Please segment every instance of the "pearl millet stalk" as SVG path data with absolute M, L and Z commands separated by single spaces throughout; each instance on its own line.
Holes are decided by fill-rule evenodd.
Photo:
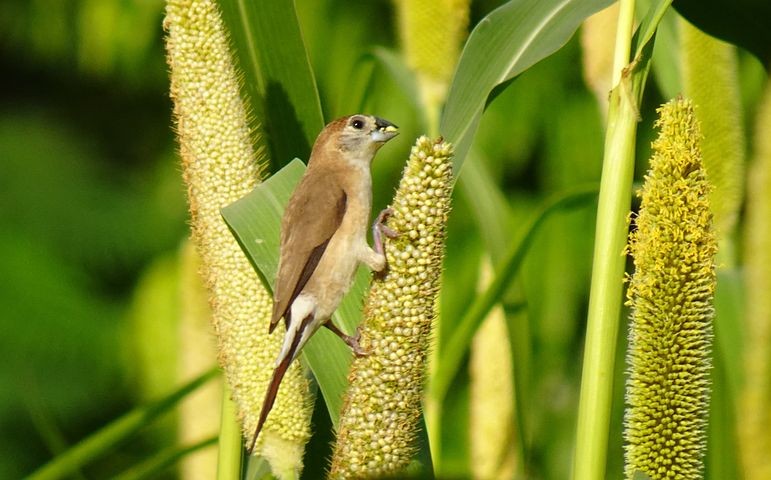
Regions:
M 444 250 L 445 226 L 450 206 L 452 148 L 450 144 L 421 137 L 413 148 L 392 205 L 393 213 L 386 224 L 400 235 L 386 243 L 387 273 L 384 278 L 374 280 L 365 307 L 365 315 L 361 331 L 361 346 L 371 354 L 354 360 L 349 377 L 350 385 L 345 398 L 330 473 L 330 478 L 366 478 L 403 473 L 415 453 L 415 440 L 421 413 L 421 402 L 432 323 L 436 315 L 435 310 Z
M 249 193 L 258 184 L 265 162 L 263 150 L 254 151 L 250 138 L 250 126 L 239 90 L 238 77 L 230 56 L 226 35 L 214 0 L 168 0 L 166 12 L 167 49 L 171 75 L 171 92 L 190 207 L 193 238 L 202 260 L 202 271 L 212 304 L 214 329 L 218 339 L 219 361 L 224 370 L 236 404 L 244 435 L 250 440 L 256 425 L 264 394 L 281 341 L 280 336 L 268 336 L 268 325 L 272 307 L 271 297 L 262 286 L 252 267 L 221 217 L 219 210 Z M 278 398 L 275 412 L 267 424 L 257 451 L 267 457 L 277 475 L 301 470 L 304 447 L 310 435 L 309 427 L 310 415 L 308 386 L 297 363 L 290 370 Z M 278 457 L 271 457 L 271 452 L 280 452 Z
M 442 103 L 444 102 L 467 31 L 470 4 L 470 0 L 394 0 L 397 8 L 398 28 L 406 63 L 416 72 L 421 99 L 426 111 L 431 128 L 438 127 L 438 118 Z
M 708 199 L 710 191 L 699 149 L 700 133 L 691 102 L 679 97 L 661 107 L 659 121 L 660 135 L 653 143 L 653 154 L 641 193 L 642 203 L 635 222 L 637 229 L 631 234 L 629 248 L 634 259 L 635 270 L 627 293 L 632 312 L 629 336 L 628 369 L 625 422 L 626 478 L 632 480 L 639 471 L 654 480 L 667 478 L 702 479 L 709 405 L 709 379 L 714 293 L 716 281 L 715 269 L 716 241 Z

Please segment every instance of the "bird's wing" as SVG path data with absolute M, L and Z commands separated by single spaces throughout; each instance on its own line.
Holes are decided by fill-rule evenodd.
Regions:
M 269 332 L 273 331 L 281 318 L 285 317 L 289 322 L 288 313 L 293 301 L 300 293 L 315 270 L 331 238 L 339 227 L 346 210 L 347 196 L 343 188 L 332 177 L 324 182 L 306 182 L 304 176 L 288 204 L 282 223 L 281 240 L 281 250 L 278 275 L 274 287 L 274 307 Z

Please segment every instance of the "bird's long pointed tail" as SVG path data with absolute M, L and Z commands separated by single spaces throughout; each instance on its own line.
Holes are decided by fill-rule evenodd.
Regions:
M 296 331 L 290 347 L 279 359 L 274 371 L 266 392 L 257 426 L 248 451 L 249 455 L 251 455 L 255 446 L 256 441 L 273 406 L 281 383 L 289 366 L 295 357 L 298 350 L 301 346 L 303 327 L 307 328 L 307 324 L 313 317 L 312 313 L 304 319 L 301 328 Z

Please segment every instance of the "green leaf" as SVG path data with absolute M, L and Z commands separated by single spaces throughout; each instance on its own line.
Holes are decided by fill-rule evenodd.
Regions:
M 459 60 L 440 124 L 440 131 L 456 148 L 453 170 L 457 175 L 470 145 L 489 96 L 495 87 L 517 76 L 528 68 L 556 51 L 567 42 L 585 18 L 611 4 L 612 0 L 588 0 L 582 1 L 560 0 L 512 0 L 492 12 L 478 23 L 470 35 Z
M 86 438 L 27 477 L 30 480 L 52 480 L 62 478 L 67 478 L 78 469 L 99 457 L 149 424 L 152 420 L 174 408 L 186 396 L 219 374 L 219 368 L 214 368 L 182 386 L 164 398 L 153 403 L 139 407 L 120 417 L 90 436 Z
M 654 39 L 654 36 L 657 32 L 660 23 L 673 0 L 657 0 L 651 4 L 641 22 L 636 32 L 632 42 L 633 56 L 636 58 L 641 55 L 646 46 Z
M 679 0 L 672 5 L 681 15 L 698 28 L 708 34 L 734 44 L 751 52 L 761 61 L 767 70 L 771 67 L 771 29 L 768 24 L 771 14 L 771 3 L 767 0 L 735 0 L 730 2 L 723 0 Z
M 161 474 L 186 456 L 208 447 L 216 445 L 217 441 L 217 437 L 213 436 L 188 445 L 181 446 L 177 445 L 173 445 L 166 448 L 117 476 L 113 477 L 114 480 L 143 480 L 151 478 L 158 478 Z
M 241 89 L 251 104 L 251 109 L 267 133 L 273 165 L 282 166 L 294 158 L 309 158 L 312 144 L 324 124 L 318 92 L 297 19 L 294 1 L 268 1 L 220 0 L 219 3 L 237 61 L 244 78 Z
M 596 197 L 597 186 L 590 187 L 579 187 L 558 195 L 551 199 L 536 213 L 519 241 L 512 243 L 511 249 L 507 252 L 495 277 L 487 289 L 475 299 L 468 309 L 442 351 L 431 387 L 432 396 L 439 401 L 444 397 L 461 364 L 476 331 L 493 306 L 499 301 L 519 269 L 540 225 L 554 212 L 577 205 Z
M 510 234 L 513 226 L 512 221 L 513 215 L 503 192 L 493 180 L 491 174 L 482 160 L 472 148 L 464 175 L 459 178 L 459 185 L 474 213 L 474 218 L 477 223 L 480 234 L 485 243 L 493 261 L 493 265 L 499 265 L 510 243 Z
M 305 167 L 301 161 L 296 159 L 260 185 L 248 195 L 223 209 L 222 215 L 246 254 L 260 275 L 266 288 L 271 290 L 277 272 L 279 253 L 279 237 L 281 218 L 292 191 L 304 172 Z M 320 329 L 303 349 L 304 358 L 314 375 L 324 397 L 333 425 L 337 426 L 344 391 L 347 385 L 347 374 L 351 359 L 350 349 L 333 334 L 326 329 Z M 334 323 L 348 333 L 352 333 L 358 325 L 361 315 L 361 301 L 368 283 L 366 270 L 360 267 L 353 285 L 333 316 Z
M 679 44 L 678 21 L 679 14 L 673 9 L 667 9 L 658 26 L 656 33 L 657 40 L 654 47 L 651 65 L 658 86 L 662 93 L 663 98 L 673 98 L 682 92 L 682 76 L 680 66 L 680 49 L 671 47 Z M 642 4 L 638 3 L 637 13 L 642 14 L 649 11 L 647 7 L 653 2 L 646 2 Z

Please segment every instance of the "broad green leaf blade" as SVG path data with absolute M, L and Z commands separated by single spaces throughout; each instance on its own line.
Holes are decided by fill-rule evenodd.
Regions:
M 295 157 L 307 159 L 316 136 L 324 125 L 318 92 L 297 19 L 294 2 L 283 1 L 218 0 L 223 18 L 229 32 L 234 53 L 244 78 L 242 90 L 250 102 L 253 112 L 267 133 L 273 165 L 281 167 Z
M 296 159 L 257 187 L 249 195 L 222 209 L 222 215 L 247 256 L 255 267 L 267 288 L 272 289 L 278 266 L 280 225 L 284 209 L 295 186 L 301 177 L 305 168 L 302 162 Z M 303 350 L 304 358 L 311 369 L 323 394 L 333 425 L 337 426 L 344 391 L 347 385 L 347 375 L 351 357 L 350 349 L 332 333 L 325 329 L 320 329 L 309 341 Z M 368 278 L 365 269 L 359 269 L 353 285 L 333 317 L 333 321 L 346 332 L 352 333 L 360 321 L 362 298 L 368 283 Z M 278 328 L 275 335 L 280 335 L 283 330 Z
M 482 19 L 472 32 L 461 55 L 441 120 L 440 131 L 455 147 L 455 153 L 453 170 L 457 175 L 470 145 L 489 96 L 495 87 L 515 77 L 539 61 L 553 53 L 567 42 L 585 18 L 611 4 L 612 0 L 511 0 Z

